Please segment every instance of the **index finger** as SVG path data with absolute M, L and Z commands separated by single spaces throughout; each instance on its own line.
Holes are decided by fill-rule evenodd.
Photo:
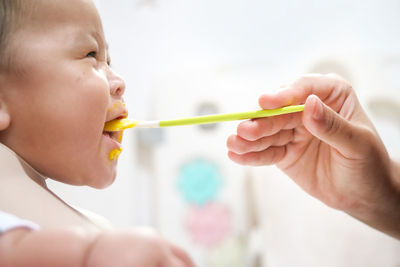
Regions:
M 293 113 L 271 117 L 262 118 L 245 121 L 239 124 L 237 128 L 237 134 L 244 139 L 251 141 L 257 140 L 263 137 L 273 135 L 282 130 L 294 129 L 295 128 L 302 124 L 302 113 Z
M 275 94 L 265 94 L 260 96 L 259 101 L 260 107 L 264 109 L 275 109 L 284 106 L 300 104 L 304 104 L 308 96 L 312 94 L 317 95 L 323 102 L 332 95 L 335 89 L 343 89 L 338 91 L 338 96 L 333 96 L 337 98 L 340 95 L 346 96 L 349 92 L 348 88 L 351 88 L 349 84 L 343 79 L 336 75 L 332 74 L 323 75 L 319 74 L 308 74 L 300 77 L 285 89 Z

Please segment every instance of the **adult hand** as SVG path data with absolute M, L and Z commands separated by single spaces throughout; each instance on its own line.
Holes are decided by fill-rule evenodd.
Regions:
M 304 112 L 246 121 L 239 124 L 236 135 L 230 136 L 227 141 L 228 155 L 235 162 L 245 165 L 264 165 L 275 164 L 309 194 L 319 199 L 329 206 L 344 211 L 376 228 L 400 238 L 400 211 L 399 174 L 394 170 L 396 166 L 389 156 L 373 125 L 363 110 L 351 85 L 337 75 L 307 75 L 301 77 L 278 93 L 262 95 L 258 100 L 262 109 L 272 109 L 288 105 L 305 104 Z

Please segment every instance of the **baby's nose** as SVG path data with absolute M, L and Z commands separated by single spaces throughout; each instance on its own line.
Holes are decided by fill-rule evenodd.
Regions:
M 125 83 L 124 79 L 119 75 L 111 70 L 110 71 L 111 73 L 109 77 L 110 91 L 110 92 L 112 95 L 121 96 L 124 94 L 126 86 Z

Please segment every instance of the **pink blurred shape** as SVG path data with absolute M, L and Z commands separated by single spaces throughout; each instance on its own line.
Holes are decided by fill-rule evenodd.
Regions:
M 202 207 L 196 206 L 191 206 L 186 217 L 185 222 L 186 227 L 194 242 L 206 246 L 210 246 L 215 245 L 225 239 L 229 232 L 231 228 L 231 211 L 227 206 L 219 204 L 211 203 Z

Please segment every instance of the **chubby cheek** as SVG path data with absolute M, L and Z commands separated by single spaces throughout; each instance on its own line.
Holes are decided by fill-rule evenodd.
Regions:
M 110 102 L 110 94 L 106 81 L 100 77 L 92 76 L 83 78 L 69 88 L 76 91 L 71 94 L 67 94 L 58 98 L 65 100 L 65 104 L 61 104 L 53 106 L 53 114 L 51 119 L 54 123 L 53 134 L 48 145 L 52 147 L 49 156 L 53 158 L 54 165 L 59 167 L 56 172 L 61 171 L 55 175 L 65 182 L 80 185 L 88 185 L 97 188 L 102 188 L 112 183 L 115 178 L 116 163 L 108 161 L 108 153 L 104 143 L 103 129 L 108 107 Z
M 78 113 L 73 116 L 68 116 L 64 117 L 64 124 L 55 127 L 51 130 L 52 134 L 48 138 L 44 147 L 48 147 L 45 152 L 49 161 L 46 167 L 52 167 L 49 173 L 51 177 L 52 171 L 56 171 L 54 178 L 59 178 L 65 182 L 80 185 L 88 185 L 99 188 L 110 183 L 114 178 L 116 163 L 108 161 L 108 155 L 103 143 L 103 138 L 102 131 L 104 123 L 103 116 L 93 116 L 96 114 L 104 114 L 98 107 L 92 107 L 92 112 L 87 113 L 82 116 Z
M 51 69 L 34 69 L 31 74 L 26 76 L 23 81 L 18 81 L 19 90 L 13 90 L 10 96 L 15 103 L 13 107 L 13 121 L 9 131 L 8 138 L 9 145 L 40 172 L 47 176 L 66 183 L 80 185 L 88 185 L 99 188 L 109 185 L 115 179 L 116 161 L 109 161 L 109 152 L 103 143 L 103 128 L 111 98 L 109 86 L 106 76 L 102 72 L 86 68 L 78 71 L 75 65 L 71 68 L 55 63 L 51 66 L 58 66 Z
M 103 134 L 103 129 L 105 120 L 109 105 L 111 101 L 108 87 L 105 86 L 105 83 L 98 83 L 96 84 L 88 84 L 85 86 L 87 94 L 86 110 L 83 112 L 84 116 L 79 118 L 80 124 L 79 130 L 81 133 L 81 137 L 78 144 L 75 148 L 78 151 L 76 156 L 78 161 L 74 163 L 79 165 L 80 172 L 82 175 L 82 183 L 97 188 L 102 188 L 109 185 L 114 181 L 116 172 L 116 160 L 109 160 L 109 154 L 112 149 L 107 143 Z M 70 136 L 75 135 L 72 132 Z

